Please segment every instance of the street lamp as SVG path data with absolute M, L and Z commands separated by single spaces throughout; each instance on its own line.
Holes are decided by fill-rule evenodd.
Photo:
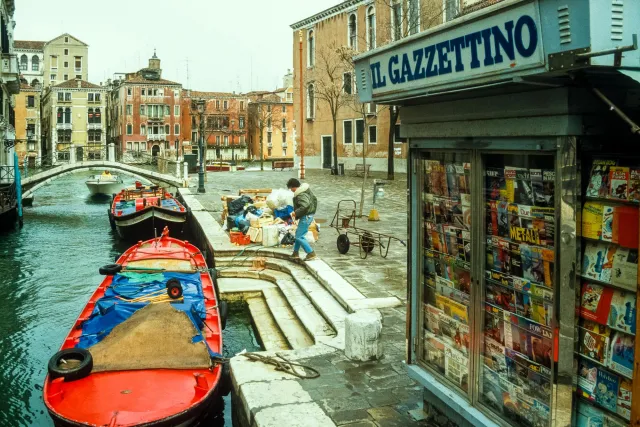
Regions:
M 199 147 L 200 157 L 198 186 L 197 193 L 205 193 L 204 180 L 204 157 L 205 153 L 204 148 L 204 129 L 203 116 L 205 108 L 205 99 L 201 99 L 197 101 L 197 109 L 199 117 Z

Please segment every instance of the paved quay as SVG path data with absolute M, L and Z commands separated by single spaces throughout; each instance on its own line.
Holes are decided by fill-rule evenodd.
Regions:
M 301 380 L 263 365 L 261 369 L 256 369 L 257 363 L 238 356 L 232 360 L 234 387 L 244 392 L 235 401 L 244 422 L 255 426 L 290 425 L 409 426 L 452 426 L 441 416 L 425 417 L 422 408 L 422 389 L 406 375 L 404 362 L 406 351 L 406 248 L 397 241 L 392 241 L 387 259 L 382 258 L 377 248 L 364 260 L 360 258 L 358 248 L 354 247 L 345 255 L 339 254 L 336 245 L 337 231 L 329 227 L 339 201 L 352 199 L 359 203 L 363 178 L 351 175 L 336 177 L 325 171 L 307 171 L 306 181 L 318 199 L 316 219 L 320 224 L 320 239 L 314 246 L 320 259 L 295 268 L 305 268 L 323 284 L 344 307 L 343 314 L 322 313 L 336 330 L 335 337 L 315 337 L 316 344 L 310 347 L 278 352 L 289 359 L 315 368 L 321 374 L 320 378 Z M 237 195 L 239 189 L 284 188 L 288 179 L 297 175 L 295 171 L 248 171 L 234 172 L 208 172 L 205 195 L 196 193 L 197 175 L 190 175 L 190 190 L 181 190 L 200 225 L 210 233 L 208 239 L 215 249 L 217 257 L 229 257 L 243 249 L 229 243 L 219 224 L 222 211 L 221 195 Z M 371 362 L 353 362 L 344 355 L 344 315 L 362 308 L 375 308 L 382 314 L 382 331 L 383 359 Z M 357 219 L 358 225 L 370 230 L 392 235 L 404 241 L 407 237 L 407 206 L 406 175 L 402 174 L 384 186 L 384 196 L 375 203 L 381 217 L 379 222 L 370 222 L 365 218 Z M 372 206 L 373 179 L 367 179 L 363 214 L 367 215 Z M 292 250 L 276 248 L 259 254 L 279 258 L 280 264 L 288 262 L 287 255 Z M 385 175 L 374 174 L 373 178 L 385 178 Z

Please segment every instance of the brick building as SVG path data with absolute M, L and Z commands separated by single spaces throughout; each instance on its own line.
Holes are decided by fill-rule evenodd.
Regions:
M 207 149 L 205 159 L 209 162 L 220 160 L 244 160 L 249 157 L 248 148 L 248 112 L 249 98 L 243 94 L 220 92 L 207 92 L 188 90 L 182 90 L 182 137 L 184 150 L 197 153 L 200 118 L 197 108 L 197 103 L 201 100 L 205 102 L 202 118 L 204 129 L 204 135 Z
M 108 112 L 109 132 L 109 142 L 114 142 L 122 152 L 144 152 L 155 156 L 162 153 L 166 156 L 175 156 L 175 151 L 180 146 L 181 132 L 181 101 L 182 85 L 178 83 L 162 79 L 161 61 L 154 52 L 153 57 L 149 59 L 149 66 L 133 73 L 128 73 L 111 82 L 110 104 Z
M 446 10 L 449 0 L 346 0 L 333 7 L 293 24 L 294 106 L 298 147 L 301 127 L 304 132 L 305 148 L 305 166 L 309 168 L 331 168 L 336 148 L 339 163 L 345 163 L 346 169 L 353 169 L 357 163 L 362 163 L 363 149 L 372 170 L 387 171 L 389 153 L 393 154 L 395 171 L 406 171 L 407 150 L 399 132 L 400 120 L 392 126 L 394 110 L 390 106 L 363 105 L 358 102 L 355 90 L 355 78 L 350 58 L 358 53 L 373 49 L 439 24 L 446 20 Z M 329 99 L 337 107 L 335 140 Z M 300 69 L 300 40 L 302 45 L 302 69 Z M 302 91 L 299 82 L 302 71 Z

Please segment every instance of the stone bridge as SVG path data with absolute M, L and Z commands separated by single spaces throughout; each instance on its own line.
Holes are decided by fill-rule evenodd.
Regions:
M 115 171 L 132 176 L 138 179 L 148 180 L 159 185 L 180 188 L 184 187 L 185 182 L 179 177 L 171 175 L 159 173 L 135 166 L 113 161 L 101 160 L 91 160 L 87 161 L 72 162 L 58 166 L 52 168 L 22 179 L 23 200 L 28 200 L 33 198 L 34 192 L 58 178 L 82 170 L 88 170 L 93 169 L 101 171 L 106 170 Z

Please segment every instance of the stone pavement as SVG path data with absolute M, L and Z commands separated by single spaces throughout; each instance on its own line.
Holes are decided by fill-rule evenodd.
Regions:
M 308 170 L 306 181 L 318 199 L 318 209 L 316 220 L 320 225 L 320 237 L 314 248 L 322 260 L 339 273 L 368 298 L 396 296 L 406 305 L 400 307 L 379 309 L 383 316 L 382 335 L 385 356 L 381 361 L 360 363 L 348 360 L 342 352 L 312 357 L 301 361 L 314 367 L 322 373 L 318 380 L 297 380 L 303 390 L 308 392 L 313 401 L 319 401 L 325 412 L 338 425 L 363 426 L 429 426 L 442 425 L 433 418 L 425 419 L 422 410 L 422 389 L 407 376 L 403 362 L 406 352 L 407 249 L 397 241 L 392 241 L 387 259 L 382 258 L 377 248 L 364 260 L 360 258 L 358 248 L 354 247 L 345 255 L 339 254 L 336 245 L 337 231 L 329 227 L 339 200 L 352 199 L 359 203 L 363 177 L 347 176 L 331 176 L 328 171 Z M 239 189 L 262 188 L 284 188 L 288 179 L 296 176 L 297 172 L 266 171 L 208 172 L 205 194 L 196 194 L 197 176 L 190 176 L 191 190 L 203 207 L 219 222 L 222 211 L 221 195 L 237 195 Z M 383 187 L 386 195 L 375 204 L 380 214 L 380 222 L 370 222 L 365 218 L 356 220 L 359 226 L 407 240 L 407 190 L 406 175 L 401 175 Z M 365 190 L 364 216 L 368 214 L 372 206 L 373 179 L 368 177 Z M 386 175 L 374 174 L 374 178 L 385 178 Z

